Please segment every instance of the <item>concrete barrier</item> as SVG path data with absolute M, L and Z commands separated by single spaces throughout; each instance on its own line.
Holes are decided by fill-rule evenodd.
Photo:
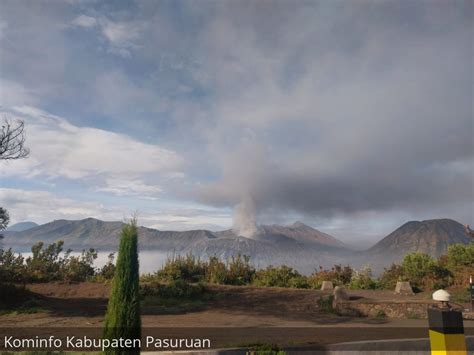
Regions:
M 330 281 L 323 281 L 321 287 L 321 291 L 333 291 L 333 283 Z
M 396 285 L 395 292 L 395 294 L 408 295 L 413 295 L 414 293 L 412 288 L 409 282 L 406 282 L 398 281 Z

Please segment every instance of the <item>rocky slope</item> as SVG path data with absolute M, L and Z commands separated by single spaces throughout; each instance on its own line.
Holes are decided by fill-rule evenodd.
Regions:
M 457 243 L 466 244 L 473 241 L 465 233 L 464 226 L 458 222 L 451 219 L 432 219 L 434 220 L 412 221 L 406 223 L 388 235 L 366 251 L 362 253 L 361 257 L 376 268 L 388 265 L 393 262 L 398 262 L 402 259 L 404 255 L 410 252 L 420 252 L 428 254 L 434 257 L 438 257 L 446 252 L 449 245 Z
M 177 231 L 162 231 L 143 227 L 139 227 L 139 246 L 141 250 L 156 250 L 179 254 L 191 253 L 199 257 L 216 256 L 226 259 L 237 254 L 248 255 L 256 265 L 261 266 L 285 264 L 297 268 L 303 272 L 310 273 L 320 265 L 329 266 L 337 262 L 342 262 L 349 251 L 342 242 L 331 236 L 298 222 L 289 226 L 272 225 L 259 227 L 259 231 L 254 238 L 246 238 L 235 234 L 232 230 L 213 232 L 207 230 Z M 64 241 L 65 248 L 80 250 L 87 248 L 95 248 L 101 251 L 117 250 L 118 244 L 118 239 L 123 222 L 106 222 L 91 218 L 78 221 L 57 220 L 25 231 L 17 232 L 5 232 L 4 247 L 12 247 L 18 250 L 26 251 L 36 242 L 51 243 L 60 240 Z
M 455 243 L 470 243 L 470 238 L 465 235 L 463 225 L 451 219 L 432 220 L 408 222 L 390 234 L 368 250 L 361 252 L 356 252 L 346 247 L 342 242 L 331 236 L 299 222 L 287 226 L 275 225 L 264 225 L 259 227 L 256 235 L 252 239 L 236 235 L 232 230 L 213 232 L 207 230 L 175 231 L 162 231 L 143 227 L 139 227 L 139 246 L 141 250 L 157 250 L 169 253 L 183 254 L 191 253 L 198 257 L 217 256 L 226 259 L 237 254 L 249 255 L 256 266 L 278 265 L 285 264 L 296 268 L 305 273 L 310 273 L 319 266 L 330 267 L 337 263 L 351 264 L 357 267 L 369 264 L 376 273 L 393 262 L 399 262 L 406 253 L 416 251 L 426 253 L 436 257 L 444 253 L 449 245 Z M 12 247 L 17 250 L 28 251 L 35 242 L 42 241 L 46 243 L 63 240 L 67 249 L 80 250 L 91 247 L 103 251 L 113 251 L 117 249 L 122 222 L 106 222 L 91 218 L 77 221 L 59 220 L 19 232 L 11 231 L 4 232 L 3 247 Z
M 19 232 L 27 230 L 38 226 L 38 224 L 33 222 L 22 222 L 9 226 L 7 229 L 7 231 Z

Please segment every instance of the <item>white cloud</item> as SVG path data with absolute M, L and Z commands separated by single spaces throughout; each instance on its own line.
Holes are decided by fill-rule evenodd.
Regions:
M 106 38 L 110 46 L 107 52 L 121 56 L 125 58 L 130 58 L 132 54 L 131 51 L 140 47 L 137 42 L 139 40 L 142 29 L 142 24 L 131 22 L 115 22 L 105 18 L 104 18 L 99 21 L 102 35 Z
M 82 14 L 82 15 L 77 16 L 71 23 L 74 27 L 75 26 L 86 28 L 91 28 L 97 26 L 97 20 L 93 17 L 87 16 Z
M 0 205 L 8 209 L 11 219 L 11 224 L 23 221 L 33 221 L 40 224 L 49 222 L 56 219 L 62 219 L 77 220 L 92 217 L 107 221 L 121 221 L 138 212 L 129 207 L 115 205 L 111 207 L 96 201 L 80 201 L 70 198 L 61 197 L 54 193 L 38 190 L 29 190 L 9 188 L 0 188 Z M 178 208 L 150 211 L 138 211 L 139 225 L 165 230 L 211 229 L 218 230 L 228 227 L 231 222 L 230 214 L 224 214 L 221 210 L 177 207 Z
M 140 176 L 150 175 L 156 179 L 161 174 L 166 175 L 178 173 L 183 164 L 183 159 L 173 151 L 157 145 L 143 143 L 125 135 L 94 128 L 74 126 L 65 119 L 57 116 L 52 115 L 33 107 L 14 107 L 11 111 L 3 111 L 6 116 L 12 119 L 19 118 L 25 120 L 28 146 L 32 152 L 29 159 L 10 162 L 8 169 L 2 169 L 1 176 L 20 176 L 24 177 L 43 176 L 49 178 L 61 177 L 76 180 L 89 181 L 103 191 L 124 195 L 157 194 L 162 188 L 144 184 Z
M 32 104 L 36 103 L 37 101 L 34 90 L 31 89 L 10 80 L 0 78 L 0 110 L 2 106 L 5 107 L 27 103 Z
M 135 40 L 139 37 L 139 30 L 137 26 L 133 24 L 121 22 L 115 22 L 108 20 L 104 20 L 102 23 L 102 32 L 107 39 L 113 44 L 118 46 L 128 44 Z
M 162 188 L 158 186 L 154 185 L 149 185 L 145 183 L 139 179 L 127 179 L 107 178 L 105 181 L 105 186 L 96 188 L 96 191 L 101 192 L 105 192 L 112 193 L 118 196 L 136 196 L 142 198 L 151 199 L 155 199 L 158 194 L 162 192 Z
M 47 191 L 31 191 L 18 189 L 0 188 L 0 200 L 3 206 L 7 208 L 11 217 L 11 224 L 21 221 L 30 220 L 39 223 L 45 223 L 55 219 L 81 219 L 93 216 L 103 216 L 104 219 L 121 219 L 120 212 L 108 210 L 101 204 L 97 202 L 82 202 L 60 197 Z

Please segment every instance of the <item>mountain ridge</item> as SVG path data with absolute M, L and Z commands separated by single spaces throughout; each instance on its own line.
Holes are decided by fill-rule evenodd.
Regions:
M 470 243 L 470 238 L 465 235 L 463 225 L 451 219 L 446 218 L 421 221 L 408 221 L 365 251 L 355 251 L 336 238 L 301 222 L 296 222 L 289 225 L 260 225 L 254 238 L 248 238 L 235 234 L 231 229 L 215 232 L 203 229 L 184 231 L 168 231 L 139 226 L 139 247 L 143 250 L 155 250 L 178 254 L 191 253 L 198 257 L 218 256 L 225 259 L 238 254 L 247 255 L 261 266 L 286 264 L 303 272 L 311 273 L 317 266 L 331 267 L 335 264 L 351 264 L 358 267 L 368 264 L 375 270 L 380 270 L 393 262 L 399 262 L 406 253 L 414 251 L 424 252 L 436 257 L 445 252 L 448 246 L 454 243 Z M 89 248 L 94 248 L 103 251 L 117 250 L 120 232 L 124 222 L 113 221 L 109 222 L 91 218 L 80 220 L 57 220 L 20 232 L 4 232 L 3 245 L 24 251 L 29 250 L 33 244 L 39 241 L 49 244 L 58 240 L 64 240 L 64 248 L 70 248 L 76 251 Z
M 15 232 L 23 231 L 39 226 L 37 223 L 29 221 L 25 221 L 23 222 L 15 223 L 7 228 L 6 231 L 11 231 Z
M 431 219 L 419 221 L 413 220 L 405 223 L 396 229 L 367 250 L 362 252 L 366 260 L 370 260 L 371 264 L 377 266 L 385 266 L 391 263 L 401 261 L 404 255 L 411 252 L 419 252 L 431 255 L 433 257 L 438 257 L 446 252 L 449 246 L 456 243 L 467 244 L 471 242 L 471 238 L 466 235 L 462 224 L 452 219 L 446 218 L 439 219 Z

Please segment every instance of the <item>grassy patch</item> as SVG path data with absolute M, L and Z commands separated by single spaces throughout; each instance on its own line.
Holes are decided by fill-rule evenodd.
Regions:
M 247 354 L 254 355 L 284 355 L 286 354 L 278 345 L 274 344 L 254 344 L 249 347 Z
M 321 309 L 326 312 L 335 314 L 337 312 L 336 311 L 333 307 L 333 303 L 334 297 L 335 296 L 331 295 L 327 297 L 322 297 L 318 300 L 318 304 Z
M 41 308 L 41 305 L 32 293 L 23 287 L 12 284 L 0 284 L 0 315 L 7 315 L 28 314 L 42 312 L 45 310 Z
M 9 315 L 28 314 L 32 314 L 36 313 L 45 312 L 46 310 L 42 308 L 40 303 L 37 301 L 33 300 L 29 300 L 21 304 L 6 306 L 0 306 L 0 315 Z
M 466 289 L 460 289 L 462 290 L 451 291 L 451 301 L 457 303 L 469 303 L 470 301 L 471 300 L 469 291 Z
M 157 282 L 146 284 L 141 287 L 141 307 L 143 312 L 154 314 L 173 314 L 199 310 L 205 306 L 207 301 L 211 300 L 214 296 L 206 290 L 202 284 L 191 284 L 181 280 L 173 281 L 166 284 L 156 283 Z

